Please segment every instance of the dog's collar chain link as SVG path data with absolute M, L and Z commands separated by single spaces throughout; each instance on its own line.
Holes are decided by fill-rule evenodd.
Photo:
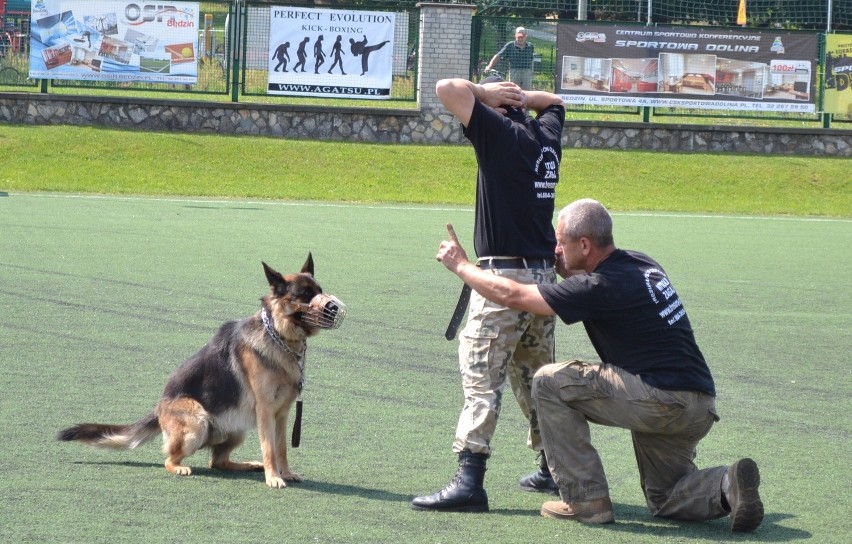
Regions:
M 304 387 L 306 382 L 305 375 L 305 368 L 307 343 L 304 344 L 300 352 L 298 352 L 286 344 L 274 328 L 272 320 L 265 307 L 261 311 L 261 316 L 264 328 L 266 332 L 279 347 L 295 356 L 300 370 L 300 379 L 298 384 L 299 394 L 298 399 L 301 399 L 301 392 Z

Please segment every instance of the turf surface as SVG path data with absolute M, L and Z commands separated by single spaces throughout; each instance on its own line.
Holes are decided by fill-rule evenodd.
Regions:
M 538 517 L 544 496 L 517 491 L 517 479 L 535 468 L 534 455 L 523 447 L 524 426 L 517 406 L 507 397 L 486 479 L 492 512 L 484 515 L 422 513 L 408 508 L 411 497 L 443 488 L 456 468 L 450 446 L 461 401 L 455 344 L 442 338 L 460 283 L 433 259 L 446 222 L 453 222 L 462 242 L 470 245 L 473 214 L 468 207 L 380 206 L 234 200 L 172 199 L 5 193 L 0 196 L 0 498 L 0 542 L 625 542 L 846 542 L 852 531 L 850 425 L 852 298 L 852 220 L 672 214 L 614 214 L 617 245 L 650 253 L 666 267 L 684 303 L 717 382 L 720 422 L 699 449 L 699 466 L 726 464 L 742 456 L 755 457 L 761 468 L 767 519 L 754 535 L 730 535 L 727 522 L 681 523 L 651 518 L 644 505 L 628 433 L 614 429 L 594 427 L 594 440 L 604 460 L 615 506 L 616 525 L 592 528 Z M 320 283 L 349 306 L 342 329 L 322 333 L 309 344 L 302 447 L 291 451 L 291 465 L 307 479 L 278 492 L 264 486 L 262 474 L 234 475 L 207 470 L 207 451 L 191 456 L 192 477 L 175 477 L 164 471 L 158 441 L 129 452 L 102 451 L 54 440 L 56 430 L 77 422 L 128 423 L 152 409 L 171 370 L 205 343 L 222 322 L 255 312 L 266 289 L 261 259 L 284 272 L 296 270 L 312 250 Z M 558 358 L 595 357 L 580 327 L 559 326 Z M 250 433 L 235 459 L 259 459 L 257 433 Z

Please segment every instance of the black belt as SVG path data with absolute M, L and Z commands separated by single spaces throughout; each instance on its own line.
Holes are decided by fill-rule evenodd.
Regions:
M 531 258 L 511 257 L 507 258 L 487 257 L 479 258 L 476 265 L 482 268 L 503 269 L 548 269 L 553 268 L 553 260 L 548 258 Z M 471 289 L 467 284 L 463 284 L 459 299 L 456 306 L 445 334 L 446 340 L 454 340 L 459 326 L 468 307 Z
M 532 258 L 512 257 L 508 258 L 496 257 L 483 257 L 478 259 L 477 266 L 484 269 L 488 268 L 499 269 L 548 269 L 553 268 L 553 259 L 549 258 Z
M 459 299 L 456 306 L 445 334 L 445 338 L 448 340 L 452 340 L 456 337 L 457 330 L 467 309 L 471 293 L 471 289 L 467 284 L 463 284 Z

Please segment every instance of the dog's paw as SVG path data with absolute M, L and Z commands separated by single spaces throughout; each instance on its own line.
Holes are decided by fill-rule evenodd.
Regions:
M 266 477 L 266 484 L 271 488 L 276 489 L 280 489 L 284 488 L 288 485 L 283 478 L 276 476 L 271 477 Z
M 288 471 L 283 471 L 280 476 L 286 481 L 297 482 L 301 482 L 305 479 L 300 474 Z
M 165 467 L 167 471 L 175 475 L 180 476 L 187 476 L 191 475 L 192 471 L 190 467 L 182 465 L 166 463 Z

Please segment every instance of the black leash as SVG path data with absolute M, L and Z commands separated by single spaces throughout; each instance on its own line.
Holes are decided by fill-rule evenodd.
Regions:
M 445 337 L 448 341 L 452 341 L 455 337 L 459 326 L 464 316 L 466 310 L 468 306 L 471 293 L 471 288 L 466 284 L 464 284 L 456 306 L 447 329 L 445 333 Z
M 273 340 L 277 345 L 294 356 L 300 369 L 301 377 L 298 384 L 299 394 L 296 403 L 296 413 L 294 421 L 291 440 L 291 444 L 293 448 L 298 448 L 300 444 L 302 415 L 302 404 L 301 393 L 305 383 L 305 374 L 306 352 L 307 344 L 304 345 L 301 353 L 297 352 L 288 346 L 275 331 L 271 316 L 270 317 L 265 307 L 261 309 L 261 317 L 265 331 Z
M 300 444 L 301 431 L 302 411 L 302 400 L 300 399 L 296 401 L 296 413 L 292 431 L 291 446 L 294 448 L 298 448 Z

